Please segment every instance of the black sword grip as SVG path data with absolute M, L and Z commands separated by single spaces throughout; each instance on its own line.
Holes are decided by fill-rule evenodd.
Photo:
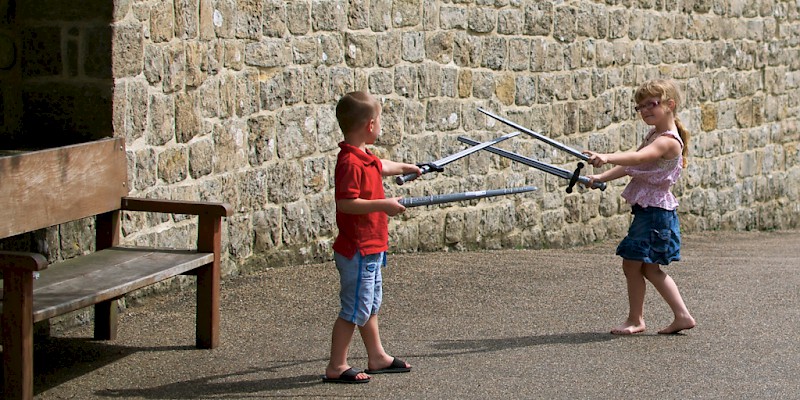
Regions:
M 584 165 L 582 162 L 579 162 L 574 172 L 570 178 L 568 187 L 566 188 L 566 192 L 568 193 L 572 193 L 574 185 L 578 182 L 580 176 L 580 172 Z
M 414 180 L 422 174 L 413 173 L 409 173 L 404 175 L 398 176 L 395 180 L 398 185 L 402 185 L 406 182 Z M 428 163 L 423 165 L 419 165 L 423 174 L 430 172 L 432 169 Z

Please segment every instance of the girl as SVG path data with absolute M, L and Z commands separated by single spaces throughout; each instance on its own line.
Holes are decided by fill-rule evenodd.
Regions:
M 606 182 L 629 175 L 631 179 L 621 195 L 632 207 L 633 220 L 627 235 L 617 247 L 616 254 L 623 258 L 622 264 L 627 283 L 629 302 L 629 316 L 623 323 L 610 331 L 614 334 L 625 335 L 644 332 L 646 328 L 643 316 L 646 284 L 645 278 L 651 282 L 670 307 L 675 316 L 673 322 L 658 332 L 662 334 L 674 334 L 694 327 L 696 323 L 687 308 L 673 279 L 659 267 L 680 260 L 680 233 L 676 209 L 679 204 L 669 188 L 675 183 L 686 163 L 687 147 L 690 136 L 677 117 L 677 110 L 680 103 L 680 93 L 674 82 L 660 79 L 646 82 L 636 91 L 634 98 L 637 104 L 635 108 L 645 123 L 652 126 L 639 148 L 635 151 L 610 154 L 601 154 L 590 151 L 583 152 L 590 157 L 589 162 L 596 168 L 610 163 L 616 166 L 600 174 L 589 176 L 590 184 L 595 181 Z

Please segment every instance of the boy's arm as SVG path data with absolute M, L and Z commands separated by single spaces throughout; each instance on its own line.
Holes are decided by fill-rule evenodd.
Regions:
M 369 200 L 357 198 L 351 199 L 340 199 L 336 201 L 336 206 L 338 211 L 348 214 L 361 215 L 373 212 L 383 212 L 390 216 L 396 215 L 405 211 L 405 207 L 398 202 L 399 197 Z
M 389 176 L 414 173 L 421 175 L 422 172 L 420 168 L 414 164 L 402 163 L 389 160 L 381 159 L 381 162 L 383 167 L 382 172 L 382 176 Z

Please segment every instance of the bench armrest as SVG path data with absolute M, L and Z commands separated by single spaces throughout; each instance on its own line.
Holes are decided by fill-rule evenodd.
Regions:
M 162 200 L 139 198 L 123 197 L 121 203 L 121 210 L 130 211 L 156 212 L 177 214 L 204 215 L 214 217 L 229 217 L 234 213 L 230 205 L 226 203 L 190 201 Z
M 24 252 L 0 251 L 0 269 L 8 268 L 35 271 L 40 271 L 46 269 L 48 265 L 47 258 L 38 253 Z

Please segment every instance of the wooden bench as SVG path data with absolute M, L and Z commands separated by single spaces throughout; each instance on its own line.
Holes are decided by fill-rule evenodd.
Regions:
M 117 300 L 133 291 L 180 274 L 195 275 L 197 288 L 196 329 L 196 347 L 215 348 L 219 342 L 220 239 L 222 218 L 232 215 L 230 205 L 220 203 L 158 200 L 128 197 L 127 162 L 124 140 L 119 137 L 76 145 L 0 157 L 0 240 L 71 221 L 95 216 L 95 252 L 49 265 L 45 256 L 36 253 L 0 251 L 0 268 L 3 280 L 2 327 L 4 399 L 33 399 L 33 326 L 36 322 L 94 305 L 94 335 L 96 339 L 107 340 L 116 338 L 117 322 Z M 198 215 L 196 250 L 184 250 L 119 246 L 120 216 L 123 211 Z

